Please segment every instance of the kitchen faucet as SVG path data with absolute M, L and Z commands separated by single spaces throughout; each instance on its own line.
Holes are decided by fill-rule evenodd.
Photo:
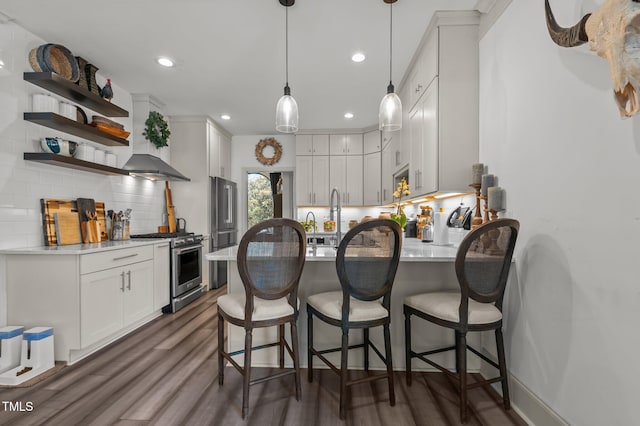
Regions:
M 306 216 L 305 221 L 305 223 L 309 224 L 309 216 L 311 215 L 313 219 L 312 231 L 314 234 L 312 238 L 312 249 L 315 254 L 317 247 L 317 237 L 315 234 L 317 224 L 315 215 L 313 211 L 309 211 Z
M 336 221 L 336 248 L 340 244 L 341 238 L 341 209 L 340 194 L 338 189 L 334 187 L 331 192 L 330 197 L 330 220 L 334 220 L 334 211 L 337 213 L 335 221 Z M 336 197 L 336 206 L 334 210 L 334 193 Z

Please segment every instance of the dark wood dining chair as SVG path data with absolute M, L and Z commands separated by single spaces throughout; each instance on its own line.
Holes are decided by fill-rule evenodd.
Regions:
M 307 303 L 308 327 L 308 381 L 313 382 L 313 356 L 316 356 L 340 376 L 340 404 L 339 417 L 344 420 L 346 411 L 347 386 L 388 378 L 390 404 L 395 406 L 395 399 L 389 326 L 391 317 L 390 310 L 391 291 L 399 261 L 401 248 L 400 227 L 397 222 L 387 219 L 379 219 L 362 223 L 349 230 L 337 249 L 336 268 L 342 290 L 316 294 L 309 297 Z M 347 361 L 349 349 L 364 348 L 364 369 L 369 371 L 369 350 L 370 346 L 386 365 L 386 373 L 348 381 Z M 313 319 L 314 315 L 324 322 L 342 329 L 342 342 L 339 348 L 318 350 L 313 345 Z M 385 352 L 384 356 L 369 339 L 369 328 L 383 325 Z M 349 346 L 348 338 L 350 329 L 363 329 L 363 343 Z M 332 364 L 324 355 L 328 353 L 341 351 L 341 363 L 339 368 Z
M 237 260 L 238 271 L 244 286 L 244 293 L 235 293 L 224 295 L 218 298 L 218 374 L 219 384 L 223 386 L 224 376 L 224 359 L 234 366 L 243 376 L 243 394 L 242 419 L 247 415 L 249 404 L 249 389 L 251 385 L 293 374 L 295 378 L 296 399 L 299 400 L 301 393 L 297 324 L 299 300 L 297 296 L 299 281 L 305 263 L 306 247 L 306 234 L 301 224 L 289 219 L 279 218 L 264 221 L 250 228 L 243 236 L 238 247 Z M 282 370 L 269 376 L 251 379 L 251 354 L 253 350 L 268 348 L 279 346 L 279 366 Z M 245 329 L 245 342 L 244 349 L 231 352 L 224 351 L 224 321 Z M 278 326 L 278 341 L 252 347 L 252 334 L 253 328 Z M 293 369 L 284 369 L 284 351 L 285 347 L 293 361 Z M 291 345 L 285 340 L 284 329 L 286 323 L 290 323 Z M 232 357 L 244 353 L 244 363 L 241 367 Z
M 495 219 L 471 231 L 460 244 L 455 261 L 455 269 L 460 290 L 451 292 L 432 292 L 409 296 L 404 300 L 406 359 L 406 384 L 411 385 L 411 362 L 413 358 L 418 358 L 454 378 L 458 386 L 460 409 L 460 419 L 464 424 L 467 419 L 467 390 L 495 382 L 501 382 L 505 409 L 510 409 L 509 389 L 502 330 L 502 313 L 503 299 L 519 228 L 519 221 L 512 219 Z M 455 333 L 455 345 L 418 353 L 411 350 L 411 319 L 412 315 L 444 327 L 453 329 Z M 467 349 L 500 371 L 500 376 L 468 384 L 467 379 Z M 494 361 L 467 344 L 466 337 L 468 332 L 495 330 L 498 362 Z M 455 373 L 426 357 L 449 350 L 456 350 L 456 371 Z

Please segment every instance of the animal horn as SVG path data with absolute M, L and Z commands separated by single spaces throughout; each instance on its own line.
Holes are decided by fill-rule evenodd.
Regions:
M 586 23 L 591 14 L 586 15 L 575 25 L 573 27 L 567 28 L 560 27 L 556 21 L 549 4 L 549 0 L 545 0 L 546 23 L 550 35 L 553 41 L 560 46 L 565 47 L 575 47 L 583 44 L 589 41 L 585 28 Z

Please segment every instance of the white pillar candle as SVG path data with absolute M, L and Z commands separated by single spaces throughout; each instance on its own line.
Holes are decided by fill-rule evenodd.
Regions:
M 481 195 L 485 197 L 487 196 L 487 189 L 490 187 L 494 186 L 495 176 L 492 174 L 486 174 L 481 176 Z
M 495 186 L 488 188 L 488 206 L 489 210 L 502 211 L 503 191 L 500 187 Z
M 484 164 L 482 163 L 476 163 L 472 165 L 472 184 L 481 184 L 481 179 L 484 172 Z

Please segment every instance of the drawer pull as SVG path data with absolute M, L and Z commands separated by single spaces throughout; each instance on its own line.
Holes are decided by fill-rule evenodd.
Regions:
M 127 271 L 128 281 L 127 289 L 130 290 L 131 290 L 131 271 L 129 271 L 131 270 Z
M 138 253 L 133 253 L 135 254 L 132 254 L 120 257 L 114 258 L 113 257 L 112 261 L 116 261 L 121 260 L 138 256 Z
M 162 248 L 169 247 L 169 246 L 168 242 L 167 244 L 157 246 L 157 248 Z
M 120 273 L 122 280 L 122 287 L 121 285 L 120 289 L 123 293 L 125 290 L 125 272 L 121 272 L 121 275 Z

